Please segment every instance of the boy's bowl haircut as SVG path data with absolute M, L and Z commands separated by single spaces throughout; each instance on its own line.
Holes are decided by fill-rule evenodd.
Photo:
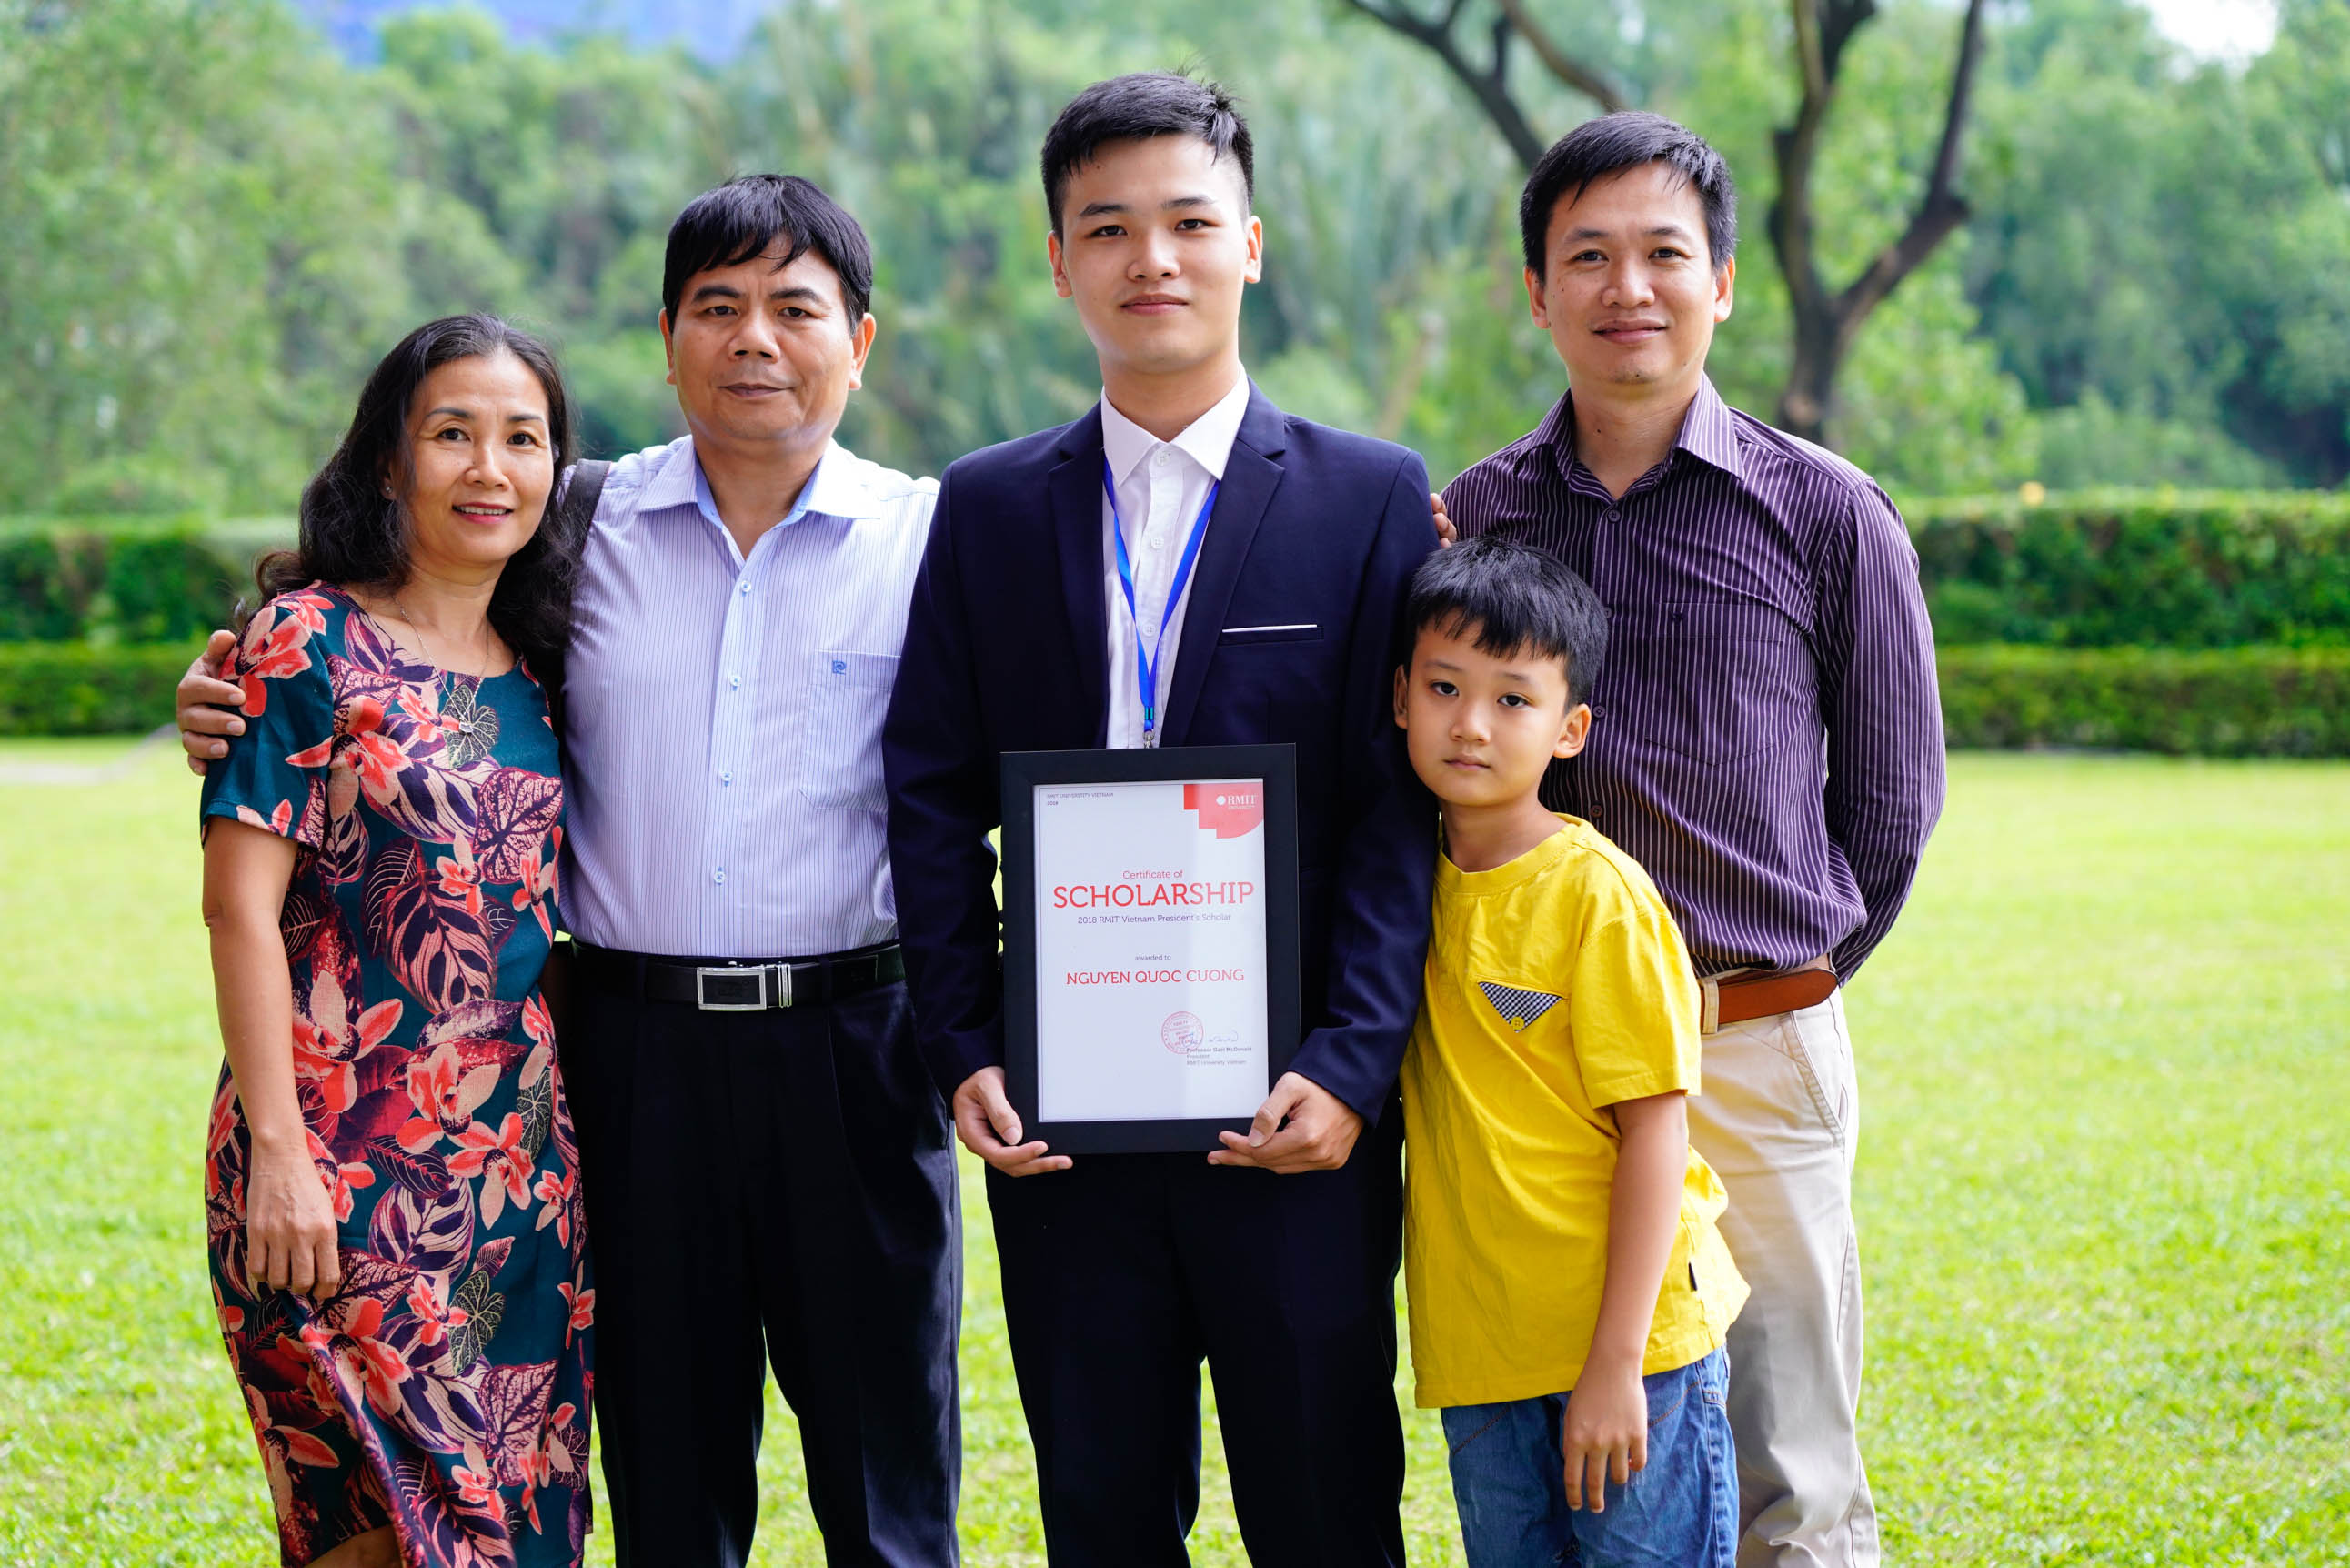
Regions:
M 1487 535 L 1431 554 L 1414 573 L 1406 602 L 1407 632 L 1413 642 L 1428 628 L 1457 636 L 1475 627 L 1474 647 L 1500 658 L 1525 649 L 1565 660 L 1569 705 L 1587 701 L 1606 657 L 1607 636 L 1607 608 L 1588 584 L 1550 552 Z

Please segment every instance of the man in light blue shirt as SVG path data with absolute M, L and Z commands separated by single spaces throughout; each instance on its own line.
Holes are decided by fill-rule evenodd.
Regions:
M 669 235 L 661 321 L 671 374 L 691 434 L 611 465 L 584 553 L 562 694 L 568 820 L 561 907 L 577 942 L 561 1059 L 579 1134 L 595 1269 L 596 1391 L 608 1499 L 621 1568 L 738 1568 L 750 1555 L 766 1364 L 800 1419 L 810 1503 L 833 1564 L 939 1565 L 956 1562 L 960 1213 L 945 1110 L 914 1045 L 887 852 L 879 737 L 937 486 L 858 459 L 831 439 L 873 342 L 870 250 L 856 221 L 807 181 L 764 174 L 732 181 L 691 203 Z M 180 693 L 188 749 L 200 759 L 233 720 L 193 704 L 238 700 L 199 668 Z

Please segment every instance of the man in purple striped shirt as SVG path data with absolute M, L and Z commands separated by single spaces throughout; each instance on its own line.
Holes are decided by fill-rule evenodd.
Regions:
M 1638 860 L 1663 891 L 1707 985 L 1703 1094 L 1690 1104 L 1691 1142 L 1723 1178 L 1731 1201 L 1721 1226 L 1753 1294 L 1731 1333 L 1731 1409 L 1742 1474 L 1741 1564 L 1875 1564 L 1878 1534 L 1855 1428 L 1863 1344 L 1857 1251 L 1849 1200 L 1858 1102 L 1839 992 L 1893 925 L 1943 799 L 1943 755 L 1929 629 L 1906 527 L 1883 491 L 1850 463 L 1724 405 L 1704 372 L 1712 334 L 1734 298 L 1735 194 L 1721 156 L 1692 132 L 1654 115 L 1622 112 L 1588 122 L 1552 147 L 1531 173 L 1520 204 L 1529 301 L 1565 365 L 1571 389 L 1534 431 L 1462 473 L 1443 498 L 1463 536 L 1495 533 L 1555 552 L 1595 587 L 1610 613 L 1610 659 L 1596 685 L 1590 743 L 1546 780 L 1545 803 L 1588 819 Z

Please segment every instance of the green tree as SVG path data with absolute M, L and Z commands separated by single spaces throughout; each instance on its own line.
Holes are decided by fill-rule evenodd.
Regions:
M 388 132 L 344 69 L 265 0 L 123 0 L 70 5 L 0 3 L 0 389 L 13 438 L 0 449 L 0 507 L 25 509 L 64 496 L 87 507 L 240 506 L 281 510 L 345 415 L 355 370 L 411 315 L 400 242 L 422 194 L 396 180 L 383 153 Z
M 2303 483 L 2338 483 L 2350 469 L 2350 5 L 2342 0 L 2290 0 L 2274 47 L 2248 68 L 2186 63 L 2137 7 L 2119 0 L 2042 0 L 1995 42 L 1986 90 L 1985 193 L 1967 267 L 1986 329 L 2037 407 L 2064 410 L 2047 445 L 2064 477 L 2213 483 L 2288 474 Z

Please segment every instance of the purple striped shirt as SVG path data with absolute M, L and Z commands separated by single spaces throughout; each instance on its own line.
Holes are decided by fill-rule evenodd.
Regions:
M 1944 757 L 1930 631 L 1908 532 L 1888 497 L 1852 464 L 1726 406 L 1706 380 L 1669 456 L 1616 499 L 1573 454 L 1570 399 L 1563 398 L 1536 430 L 1460 475 L 1444 495 L 1463 538 L 1492 533 L 1552 551 L 1591 584 L 1609 611 L 1609 651 L 1591 697 L 1596 721 L 1585 753 L 1555 766 L 1543 789 L 1545 805 L 1588 819 L 1644 866 L 1676 915 L 1700 973 L 1742 966 L 1794 967 L 1825 953 L 1847 981 L 1893 925 L 1944 798 Z

